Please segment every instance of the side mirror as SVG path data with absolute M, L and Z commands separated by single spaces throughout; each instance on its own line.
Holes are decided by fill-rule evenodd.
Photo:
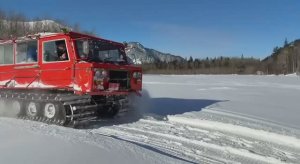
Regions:
M 89 44 L 88 40 L 85 40 L 83 43 L 83 53 L 86 54 L 87 57 L 89 53 Z
M 126 49 L 128 47 L 128 43 L 124 41 L 123 44 Z

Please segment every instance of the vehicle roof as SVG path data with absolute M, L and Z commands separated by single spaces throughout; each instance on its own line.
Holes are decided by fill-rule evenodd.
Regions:
M 0 44 L 3 43 L 5 43 L 13 41 L 26 40 L 30 39 L 43 38 L 51 37 L 56 36 L 63 36 L 68 35 L 72 38 L 74 39 L 85 38 L 90 38 L 94 39 L 101 40 L 124 47 L 124 45 L 122 43 L 109 40 L 98 37 L 91 35 L 81 33 L 77 32 L 74 32 L 70 31 L 72 32 L 62 33 L 54 33 L 48 32 L 38 33 L 33 35 L 29 35 L 12 39 L 2 39 L 2 41 L 0 37 Z

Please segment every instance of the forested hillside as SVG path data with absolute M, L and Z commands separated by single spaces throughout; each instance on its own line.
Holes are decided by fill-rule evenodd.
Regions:
M 299 39 L 289 43 L 287 40 L 284 41 L 284 45 L 281 47 L 276 46 L 274 49 L 272 54 L 264 59 L 262 62 L 264 66 L 265 71 L 269 74 L 280 74 L 295 73 L 295 72 L 299 74 L 300 70 L 300 41 Z
M 0 38 L 3 39 L 8 39 L 14 37 L 24 36 L 30 34 L 34 34 L 40 32 L 61 32 L 63 28 L 64 29 L 75 31 L 80 31 L 86 33 L 93 33 L 90 31 L 83 31 L 80 29 L 80 25 L 77 23 L 72 25 L 63 20 L 55 19 L 47 17 L 42 17 L 38 18 L 30 19 L 21 13 L 16 13 L 14 12 L 8 13 L 0 10 Z

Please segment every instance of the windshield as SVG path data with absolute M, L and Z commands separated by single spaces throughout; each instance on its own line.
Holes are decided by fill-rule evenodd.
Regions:
M 81 40 L 76 40 L 77 51 L 81 59 L 86 60 L 98 62 L 118 63 L 127 63 L 126 56 L 123 48 L 115 45 L 106 41 L 95 40 L 79 39 Z

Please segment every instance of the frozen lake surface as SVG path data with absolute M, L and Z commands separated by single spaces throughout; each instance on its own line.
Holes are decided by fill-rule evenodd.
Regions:
M 245 163 L 297 163 L 300 159 L 300 109 L 299 105 L 300 89 L 300 77 L 295 76 L 213 75 L 145 75 L 143 81 L 143 97 L 136 99 L 138 112 L 128 113 L 113 120 L 96 121 L 82 129 L 73 129 L 24 120 L 18 120 L 11 118 L 0 118 L 0 163 L 115 163 L 232 163 L 236 162 Z

